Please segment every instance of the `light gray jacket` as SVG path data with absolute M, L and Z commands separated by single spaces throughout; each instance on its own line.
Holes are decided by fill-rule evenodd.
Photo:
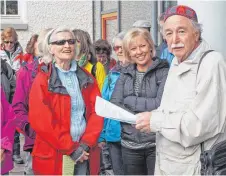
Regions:
M 152 113 L 150 124 L 151 131 L 156 133 L 156 143 L 157 147 L 156 166 L 155 174 L 162 175 L 191 175 L 200 174 L 200 151 L 201 153 L 200 143 L 204 141 L 204 146 L 205 150 L 209 149 L 215 144 L 226 139 L 226 61 L 221 54 L 215 51 L 206 55 L 201 64 L 197 75 L 198 64 L 201 57 L 204 52 L 210 49 L 210 46 L 203 40 L 197 49 L 188 57 L 188 59 L 179 64 L 175 56 L 168 74 L 160 107 Z

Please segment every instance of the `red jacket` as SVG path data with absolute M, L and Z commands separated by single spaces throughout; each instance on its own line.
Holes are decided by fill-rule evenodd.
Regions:
M 98 116 L 95 112 L 95 104 L 96 96 L 100 96 L 100 94 L 96 81 L 90 74 L 79 67 L 77 68 L 76 72 L 80 85 L 81 90 L 86 107 L 85 116 L 87 124 L 85 131 L 79 142 L 73 142 L 70 133 L 70 126 L 71 102 L 70 97 L 59 79 L 55 66 L 50 64 L 49 66 L 43 66 L 41 70 L 37 75 L 32 86 L 29 99 L 29 120 L 32 127 L 36 132 L 36 138 L 32 154 L 33 156 L 33 169 L 35 174 L 56 175 L 62 174 L 62 155 L 69 155 L 80 146 L 85 144 L 90 147 L 89 154 L 90 152 L 90 175 L 97 175 L 99 171 L 100 155 L 100 151 L 97 145 L 97 141 L 103 126 L 103 118 Z

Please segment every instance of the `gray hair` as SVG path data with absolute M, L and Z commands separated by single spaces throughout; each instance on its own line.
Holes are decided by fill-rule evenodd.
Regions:
M 195 21 L 191 20 L 191 22 L 194 28 L 199 34 L 199 38 L 200 42 L 202 39 L 201 35 L 203 31 L 202 24 L 199 23 Z
M 41 56 L 43 56 L 43 46 L 42 48 L 43 42 L 47 33 L 51 30 L 52 30 L 52 28 L 48 28 L 43 30 L 39 33 L 39 36 L 37 40 L 38 55 Z
M 46 34 L 41 47 L 42 52 L 43 56 L 42 61 L 43 59 L 43 62 L 47 64 L 53 61 L 54 59 L 52 52 L 51 54 L 50 51 L 51 46 L 50 42 L 53 42 L 54 38 L 55 38 L 57 33 L 64 32 L 68 32 L 72 35 L 72 39 L 75 39 L 75 37 L 73 33 L 69 28 L 63 27 L 59 27 L 51 30 Z
M 116 46 L 115 45 L 115 40 L 118 39 L 123 40 L 124 37 L 126 33 L 127 32 L 123 31 L 117 34 L 117 35 L 113 37 L 112 42 L 112 47 Z
M 87 31 L 85 31 L 78 29 L 72 29 L 73 34 L 74 33 L 76 40 L 79 40 L 80 42 L 80 46 L 81 44 L 79 51 L 76 51 L 79 53 L 75 53 L 78 55 L 85 54 L 85 56 L 88 56 L 90 53 L 93 58 L 95 55 L 94 47 L 93 46 L 90 35 L 89 34 Z

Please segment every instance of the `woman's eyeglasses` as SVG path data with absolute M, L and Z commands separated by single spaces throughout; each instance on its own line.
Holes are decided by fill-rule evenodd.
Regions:
M 10 44 L 8 43 L 13 44 L 14 44 L 14 41 L 4 41 L 5 44 Z
M 71 39 L 67 40 L 60 40 L 52 42 L 50 42 L 50 44 L 55 45 L 60 45 L 61 46 L 66 44 L 66 42 L 70 45 L 74 45 L 76 41 L 75 39 Z
M 103 48 L 99 47 L 96 47 L 95 49 L 97 53 L 108 53 L 108 49 L 104 47 Z
M 122 46 L 114 46 L 113 49 L 114 51 L 118 51 L 120 48 L 122 51 Z

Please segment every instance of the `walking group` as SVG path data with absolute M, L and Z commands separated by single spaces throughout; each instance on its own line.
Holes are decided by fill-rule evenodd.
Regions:
M 92 43 L 89 33 L 83 30 L 64 27 L 51 28 L 42 30 L 39 34 L 33 34 L 28 42 L 24 52 L 19 42 L 17 34 L 14 28 L 8 27 L 1 32 L 1 137 L 1 175 L 9 175 L 13 167 L 13 161 L 18 164 L 25 162 L 24 175 L 62 175 L 63 155 L 68 156 L 74 162 L 73 175 L 175 175 L 226 174 L 226 60 L 221 53 L 214 51 L 211 47 L 202 37 L 202 26 L 198 21 L 197 13 L 188 6 L 179 5 L 171 7 L 161 14 L 158 20 L 163 41 L 161 45 L 155 46 L 150 31 L 151 25 L 146 21 L 137 21 L 131 28 L 116 35 L 110 44 L 107 40 L 100 39 Z M 98 116 L 95 111 L 96 96 L 100 96 L 106 100 L 136 115 L 136 124 L 132 124 Z M 218 151 L 219 145 L 222 152 L 215 152 L 217 157 L 207 158 L 213 160 L 220 159 L 210 166 L 203 161 L 203 153 L 214 149 Z M 20 158 L 20 147 L 19 134 L 24 135 L 25 139 L 23 149 L 26 154 L 24 159 Z M 112 52 L 116 54 L 112 59 Z

